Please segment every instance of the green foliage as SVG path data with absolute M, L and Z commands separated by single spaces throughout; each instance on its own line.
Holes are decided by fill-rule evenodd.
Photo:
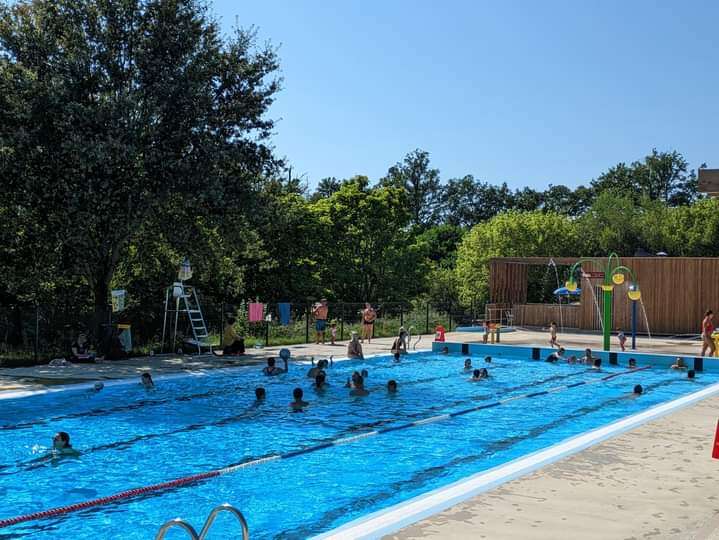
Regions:
M 311 210 L 321 230 L 321 234 L 316 235 L 314 246 L 318 254 L 321 282 L 326 295 L 339 300 L 401 300 L 411 297 L 422 290 L 423 263 L 421 249 L 410 242 L 408 227 L 411 216 L 405 205 L 404 193 L 400 187 L 378 187 L 368 189 L 364 178 L 360 178 L 344 183 L 340 190 L 331 196 L 312 203 Z
M 102 1 L 82 0 L 34 0 L 0 8 L 0 157 L 1 195 L 5 203 L 17 209 L 21 219 L 13 227 L 27 231 L 28 246 L 40 253 L 59 251 L 58 258 L 92 290 L 97 318 L 103 320 L 109 296 L 109 287 L 123 253 L 151 221 L 172 227 L 171 219 L 179 213 L 192 223 L 207 209 L 218 205 L 235 209 L 246 203 L 255 178 L 274 164 L 268 147 L 264 144 L 274 124 L 264 116 L 280 84 L 272 76 L 278 65 L 273 49 L 255 49 L 253 33 L 240 30 L 224 41 L 202 2 L 143 0 Z M 23 220 L 21 216 L 35 213 L 40 219 Z
M 417 149 L 406 156 L 403 161 L 389 168 L 386 178 L 381 179 L 382 186 L 389 186 L 403 189 L 405 194 L 413 225 L 420 227 L 428 226 L 436 222 L 439 202 L 441 193 L 440 188 L 439 170 L 431 168 L 429 164 L 429 152 Z

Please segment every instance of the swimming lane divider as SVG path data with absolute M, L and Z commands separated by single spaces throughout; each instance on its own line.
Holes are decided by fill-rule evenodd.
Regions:
M 210 471 L 120 492 L 112 495 L 69 505 L 0 520 L 0 528 L 6 527 L 22 523 L 55 517 L 140 496 L 148 493 L 181 487 L 235 472 L 242 469 L 274 461 L 292 458 L 336 446 L 353 443 L 366 438 L 442 421 L 478 411 L 495 407 L 521 399 L 527 399 L 585 385 L 597 384 L 624 375 L 650 369 L 651 365 L 640 368 L 619 372 L 591 381 L 586 381 L 560 386 L 544 391 L 530 393 L 512 397 L 450 413 L 438 415 L 382 429 L 342 438 L 282 454 L 274 454 Z

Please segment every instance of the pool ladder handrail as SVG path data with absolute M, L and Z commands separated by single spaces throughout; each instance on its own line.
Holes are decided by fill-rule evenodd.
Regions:
M 228 512 L 235 516 L 239 522 L 242 530 L 242 540 L 249 540 L 249 529 L 246 521 L 243 515 L 239 510 L 227 503 L 223 503 L 212 510 L 208 516 L 199 534 L 196 531 L 189 523 L 179 518 L 175 518 L 162 525 L 154 540 L 163 540 L 168 530 L 173 527 L 177 526 L 185 530 L 190 536 L 191 540 L 204 540 L 206 537 L 218 514 L 224 511 Z
M 414 326 L 410 326 L 408 329 L 408 345 L 412 345 L 412 349 L 415 350 L 418 343 L 421 341 L 422 337 L 421 333 L 417 334 L 417 338 L 413 345 L 411 344 L 411 340 L 412 334 L 411 333 L 414 328 Z

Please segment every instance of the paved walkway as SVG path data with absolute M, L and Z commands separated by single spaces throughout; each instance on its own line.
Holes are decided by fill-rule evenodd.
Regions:
M 711 459 L 719 398 L 711 398 L 691 407 L 649 423 L 458 505 L 387 537 L 393 539 L 471 539 L 514 540 L 518 539 L 549 540 L 567 539 L 600 540 L 654 538 L 664 540 L 719 540 L 719 461 Z

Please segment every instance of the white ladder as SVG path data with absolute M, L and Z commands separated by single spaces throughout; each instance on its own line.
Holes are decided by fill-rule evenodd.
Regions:
M 241 528 L 242 540 L 249 540 L 249 531 L 247 523 L 241 512 L 227 503 L 225 503 L 214 508 L 209 515 L 199 534 L 196 531 L 190 524 L 180 518 L 176 518 L 169 521 L 162 525 L 157 534 L 154 540 L 163 540 L 168 530 L 174 527 L 179 527 L 185 530 L 189 535 L 192 540 L 204 540 L 219 513 L 225 511 L 230 513 L 235 516 L 239 523 Z
M 177 338 L 177 331 L 180 313 L 185 313 L 191 328 L 194 341 L 197 347 L 198 354 L 202 354 L 205 348 L 208 352 L 212 352 L 212 347 L 209 341 L 209 335 L 206 323 L 201 308 L 196 289 L 192 286 L 186 285 L 182 282 L 178 282 L 166 290 L 165 311 L 163 326 L 162 346 L 164 351 L 168 314 L 174 313 L 175 317 L 174 323 L 173 348 Z M 171 297 L 175 299 L 175 309 L 170 309 L 171 304 L 170 301 Z M 182 289 L 176 292 L 178 288 Z

